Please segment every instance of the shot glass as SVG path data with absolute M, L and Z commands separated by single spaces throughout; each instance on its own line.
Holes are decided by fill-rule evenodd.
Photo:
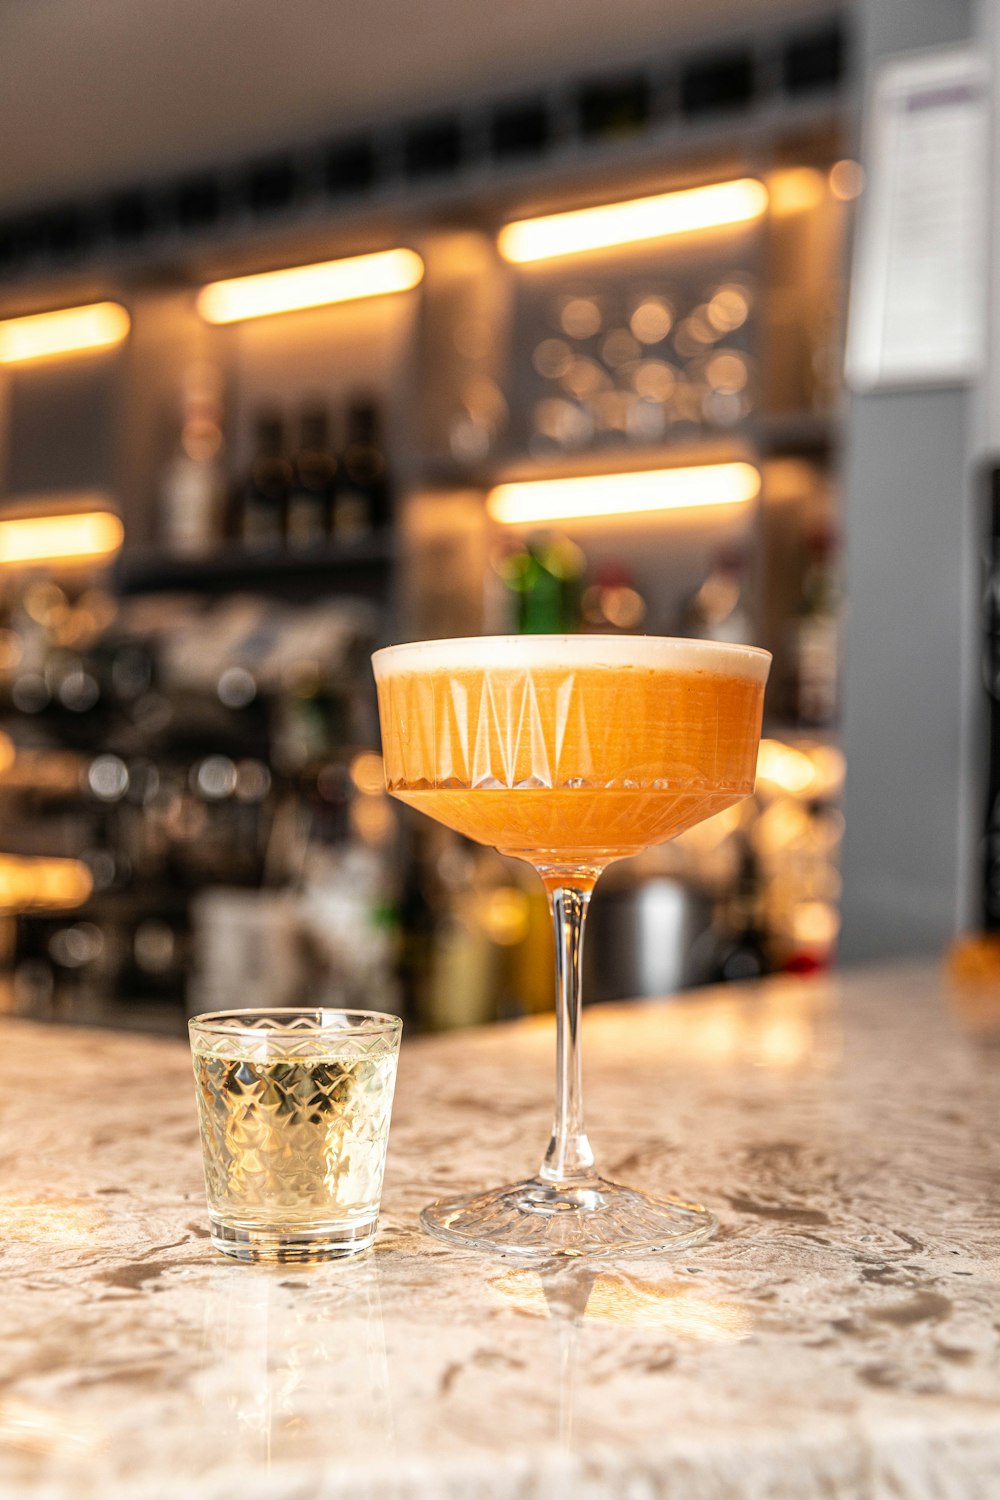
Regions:
M 284 1008 L 206 1013 L 189 1021 L 212 1241 L 218 1250 L 244 1261 L 310 1262 L 355 1255 L 372 1245 L 377 1226 L 402 1023 L 397 1016 L 372 1012 Z

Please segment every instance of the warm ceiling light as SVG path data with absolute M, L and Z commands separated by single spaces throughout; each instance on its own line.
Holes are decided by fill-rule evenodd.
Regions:
M 124 530 L 120 517 L 107 511 L 45 516 L 36 516 L 0 521 L 0 566 L 10 566 L 37 562 L 60 561 L 88 561 L 110 556 L 122 546 Z
M 522 263 L 745 222 L 761 216 L 768 206 L 768 191 L 762 182 L 751 177 L 712 185 L 510 223 L 501 228 L 497 242 L 501 253 L 509 262 Z
M 760 475 L 756 468 L 744 461 L 681 468 L 501 484 L 489 492 L 488 512 L 495 521 L 513 525 L 743 503 L 754 499 L 760 491 Z
M 0 364 L 10 364 L 42 358 L 107 348 L 121 343 L 129 333 L 130 319 L 127 310 L 117 303 L 107 301 L 0 321 Z
M 419 284 L 423 276 L 423 262 L 417 253 L 404 247 L 338 260 L 290 268 L 211 283 L 202 288 L 197 300 L 198 311 L 209 323 L 222 324 L 408 290 Z

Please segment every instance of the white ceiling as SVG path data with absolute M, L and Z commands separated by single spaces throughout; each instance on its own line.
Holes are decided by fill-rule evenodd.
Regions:
M 50 201 L 172 170 L 227 161 L 268 147 L 313 139 L 346 126 L 490 95 L 507 95 L 534 81 L 606 68 L 651 54 L 667 56 L 680 44 L 762 26 L 768 21 L 830 12 L 832 0 L 0 0 L 0 209 Z

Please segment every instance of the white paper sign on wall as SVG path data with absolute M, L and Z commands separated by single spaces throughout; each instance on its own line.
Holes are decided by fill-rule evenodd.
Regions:
M 989 161 L 989 72 L 985 55 L 970 46 L 900 56 L 885 63 L 877 74 L 868 110 L 865 193 L 862 198 L 849 313 L 846 373 L 848 382 L 855 390 L 960 383 L 975 377 L 985 360 L 987 307 L 987 228 L 991 191 Z

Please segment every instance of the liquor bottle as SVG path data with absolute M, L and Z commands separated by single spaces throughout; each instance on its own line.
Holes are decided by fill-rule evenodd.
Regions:
M 294 460 L 292 478 L 287 503 L 287 540 L 290 548 L 303 548 L 324 543 L 330 535 L 338 465 L 329 443 L 327 413 L 321 408 L 313 407 L 305 410 L 301 417 L 299 449 Z
M 396 914 L 398 928 L 397 971 L 400 980 L 405 1013 L 422 1025 L 432 1022 L 434 998 L 431 988 L 435 933 L 441 907 L 440 894 L 428 850 L 429 839 L 426 832 L 410 827 L 405 832 L 405 857 L 400 861 L 399 891 Z
M 379 407 L 368 399 L 353 403 L 348 412 L 346 440 L 333 503 L 333 534 L 336 539 L 350 540 L 386 526 L 390 520 L 391 488 L 387 462 L 382 439 Z
M 221 378 L 217 369 L 207 363 L 191 367 L 185 377 L 182 395 L 182 420 L 177 449 L 163 471 L 160 488 L 160 528 L 162 541 L 170 553 L 187 556 L 204 554 L 217 542 L 222 532 L 225 490 L 221 417 Z
M 237 501 L 239 535 L 245 547 L 257 550 L 270 550 L 282 547 L 285 537 L 287 500 L 292 476 L 291 466 L 284 455 L 284 431 L 281 417 L 271 412 L 263 412 L 257 418 L 254 458 L 248 475 L 240 491 Z
M 808 554 L 799 606 L 792 628 L 792 655 L 795 673 L 795 710 L 797 722 L 804 727 L 822 728 L 831 726 L 836 720 L 838 705 L 841 592 L 836 559 L 836 537 L 828 527 L 815 530 L 808 541 Z
M 572 633 L 581 627 L 581 581 L 587 560 L 580 548 L 568 538 L 557 534 L 537 533 L 505 557 L 499 568 L 501 577 L 516 598 L 516 630 L 523 634 Z
M 761 874 L 757 860 L 750 845 L 745 843 L 741 851 L 739 871 L 735 886 L 724 907 L 722 925 L 723 933 L 715 959 L 715 977 L 721 981 L 735 981 L 758 978 L 771 971 L 767 935 L 762 913 Z

